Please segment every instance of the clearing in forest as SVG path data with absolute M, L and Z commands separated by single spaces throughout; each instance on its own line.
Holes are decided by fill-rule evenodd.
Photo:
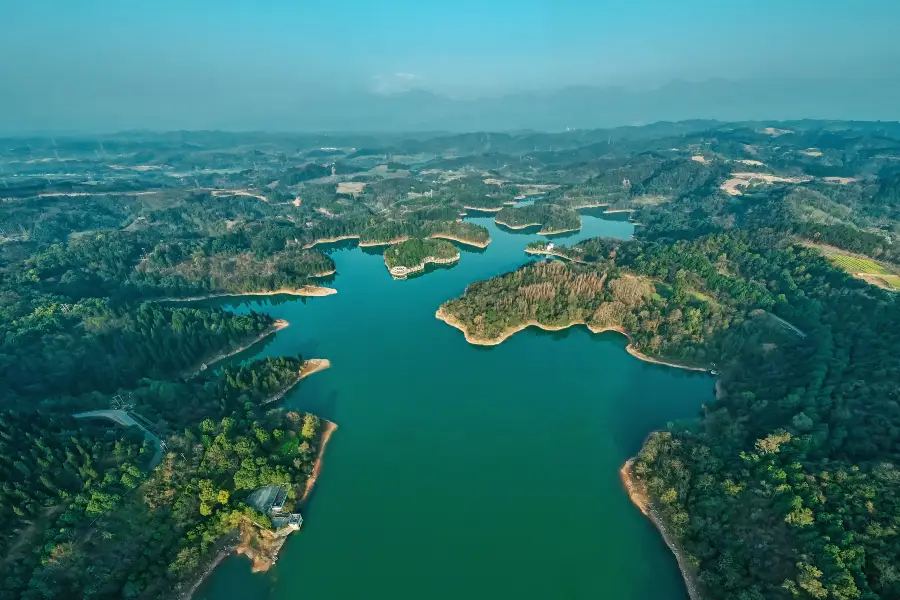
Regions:
M 852 276 L 865 281 L 880 288 L 892 291 L 900 291 L 900 275 L 892 269 L 864 256 L 851 254 L 830 246 L 807 244 L 809 246 L 817 249 L 829 260 Z
M 748 172 L 736 172 L 719 187 L 724 191 L 733 196 L 741 195 L 742 191 L 737 188 L 741 187 L 745 188 L 755 183 L 764 183 L 768 184 L 779 183 L 790 183 L 794 184 L 803 183 L 811 180 L 811 177 L 806 176 L 800 177 L 783 177 L 771 174 Z
M 362 192 L 366 186 L 366 182 L 340 182 L 337 186 L 337 194 L 343 194 L 356 196 Z

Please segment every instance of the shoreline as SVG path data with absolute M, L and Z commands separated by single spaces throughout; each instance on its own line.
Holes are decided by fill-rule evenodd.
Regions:
M 653 523 L 667 546 L 675 557 L 689 596 L 690 600 L 702 600 L 699 590 L 697 578 L 689 566 L 683 551 L 668 529 L 664 521 L 657 511 L 643 486 L 632 473 L 631 469 L 635 458 L 627 459 L 620 472 L 622 481 L 632 503 Z
M 435 314 L 436 318 L 463 332 L 466 341 L 472 345 L 491 346 L 498 345 L 512 336 L 528 328 L 533 326 L 546 331 L 560 331 L 575 326 L 585 325 L 591 333 L 596 334 L 612 331 L 625 335 L 629 343 L 626 347 L 626 352 L 642 361 L 681 369 L 702 372 L 708 372 L 706 368 L 686 365 L 651 357 L 634 348 L 631 337 L 625 329 L 619 326 L 609 326 L 600 328 L 594 327 L 583 321 L 572 322 L 566 325 L 554 326 L 547 325 L 531 320 L 506 330 L 496 338 L 480 338 L 470 335 L 465 325 L 453 316 L 446 312 L 440 307 Z
M 591 203 L 587 204 L 567 207 L 577 211 L 578 210 L 588 209 L 595 208 L 608 207 L 610 203 Z M 608 212 L 607 210 L 603 212 Z
M 180 594 L 181 600 L 190 600 L 197 590 L 219 565 L 225 559 L 238 549 L 237 543 L 233 539 L 226 542 L 224 545 L 208 564 L 197 574 L 195 579 L 190 584 L 185 592 Z
M 554 257 L 574 263 L 587 265 L 591 263 L 582 260 L 575 259 L 554 251 L 548 251 L 544 249 L 535 249 L 526 247 L 525 252 L 531 255 L 540 255 Z
M 338 426 L 333 421 L 324 420 L 325 424 L 325 429 L 323 432 L 320 446 L 316 461 L 313 470 L 312 475 L 307 479 L 304 493 L 299 502 L 301 504 L 305 502 L 312 491 L 321 472 L 321 468 L 323 459 L 327 445 L 332 435 Z
M 623 213 L 627 213 L 636 212 L 636 209 L 625 208 L 623 209 L 608 209 L 604 211 L 604 214 Z
M 581 226 L 581 225 L 577 228 L 558 230 L 548 230 L 542 229 L 537 233 L 540 235 L 555 235 L 559 234 L 572 232 L 576 232 L 581 230 Z
M 581 225 L 576 228 L 556 230 L 549 230 L 545 229 L 542 223 L 532 223 L 520 225 L 511 225 L 500 220 L 495 217 L 494 222 L 507 228 L 513 230 L 519 230 L 531 227 L 541 227 L 543 228 L 536 233 L 539 235 L 555 235 L 565 233 L 580 231 Z
M 458 251 L 455 256 L 447 259 L 443 259 L 432 256 L 427 256 L 419 264 L 409 267 L 400 265 L 393 267 L 389 267 L 385 258 L 385 265 L 394 279 L 406 279 L 407 276 L 424 270 L 427 264 L 456 264 L 460 259 L 461 255 Z
M 491 241 L 490 237 L 485 243 L 458 237 L 452 234 L 447 234 L 438 232 L 427 235 L 428 238 L 437 239 L 445 239 L 480 248 L 486 248 Z M 303 249 L 310 249 L 320 244 L 325 244 L 334 243 L 347 240 L 361 240 L 360 235 L 347 235 L 330 238 L 321 238 L 302 246 Z M 363 247 L 388 246 L 408 240 L 410 236 L 402 236 L 389 241 L 381 242 L 368 241 L 368 242 L 359 241 L 358 246 Z M 323 277 L 331 275 L 335 273 L 336 269 L 330 272 L 312 275 L 309 277 Z
M 314 247 L 319 244 L 333 243 L 345 240 L 352 239 L 358 239 L 361 237 L 358 235 L 346 235 L 329 238 L 321 238 L 309 243 L 302 246 L 303 249 L 310 249 Z
M 389 246 L 394 245 L 408 240 L 410 236 L 401 236 L 390 240 L 385 242 L 371 241 L 366 242 L 360 241 L 358 245 L 360 247 L 366 247 Z
M 443 239 L 457 242 L 463 244 L 473 246 L 479 248 L 486 248 L 492 240 L 489 236 L 485 242 L 479 242 L 458 237 L 451 234 L 437 233 L 433 233 L 427 237 L 431 239 Z
M 271 562 L 263 561 L 259 563 L 259 557 L 247 551 L 240 539 L 232 535 L 223 542 L 223 546 L 208 564 L 197 574 L 184 593 L 180 595 L 181 600 L 191 600 L 195 592 L 220 564 L 225 559 L 232 554 L 242 554 L 248 557 L 253 563 L 252 572 L 266 571 L 272 566 Z M 319 476 L 321 469 L 321 465 L 326 445 L 337 426 L 333 422 L 325 420 L 326 426 L 312 475 L 306 482 L 306 488 L 301 503 L 305 500 L 315 484 L 315 478 Z M 267 404 L 282 396 L 302 379 L 311 374 L 330 367 L 330 361 L 326 359 L 310 359 L 306 364 L 316 361 L 317 367 L 304 374 L 302 367 L 296 381 L 288 386 L 279 394 L 262 404 Z M 286 541 L 288 535 L 276 536 L 279 543 L 274 549 L 276 554 Z
M 228 292 L 207 294 L 207 295 L 188 297 L 170 297 L 150 300 L 157 302 L 188 302 L 227 297 L 257 296 L 288 295 L 303 297 L 318 297 L 332 295 L 337 293 L 337 289 L 320 286 L 304 286 L 300 288 L 280 288 L 276 290 L 252 292 L 238 292 L 234 293 Z
M 531 227 L 541 227 L 544 225 L 541 223 L 532 223 L 520 225 L 511 225 L 502 221 L 495 217 L 494 220 L 495 224 L 501 225 L 509 229 L 516 230 L 525 229 Z
M 301 367 L 299 374 L 301 380 L 317 372 L 329 369 L 331 367 L 331 363 L 329 359 L 307 359 Z
M 262 402 L 261 405 L 266 405 L 271 404 L 280 400 L 288 393 L 302 380 L 316 372 L 330 368 L 331 364 L 329 359 L 308 359 L 302 364 L 293 381 L 289 383 L 280 391 Z
M 322 272 L 314 274 L 308 275 L 308 277 L 313 278 L 319 278 L 328 277 L 333 275 L 337 272 L 336 268 L 334 268 L 329 271 Z
M 466 210 L 471 210 L 485 212 L 498 212 L 502 210 L 505 206 L 500 207 L 496 208 L 482 208 L 465 205 L 462 207 Z
M 184 377 L 189 379 L 194 377 L 207 370 L 215 364 L 242 352 L 280 330 L 287 328 L 291 324 L 287 321 L 282 319 L 276 319 L 270 327 L 250 342 L 240 346 L 233 350 L 215 355 L 206 361 L 202 362 L 200 367 L 193 369 Z

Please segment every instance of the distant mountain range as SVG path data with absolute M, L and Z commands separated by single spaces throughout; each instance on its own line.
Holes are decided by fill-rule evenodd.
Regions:
M 652 90 L 630 90 L 622 88 L 582 86 L 542 92 L 523 92 L 482 99 L 453 99 L 429 91 L 413 90 L 391 95 L 362 91 L 302 91 L 287 87 L 259 91 L 235 90 L 212 95 L 207 92 L 175 88 L 158 97 L 132 90 L 124 96 L 85 89 L 67 90 L 66 102 L 56 102 L 60 96 L 52 94 L 30 101 L 4 99 L 9 106 L 0 117 L 0 131 L 11 134 L 108 132 L 139 128 L 158 131 L 211 129 L 232 131 L 313 132 L 450 132 L 588 129 L 695 119 L 712 119 L 723 121 L 817 119 L 848 120 L 900 120 L 900 77 L 889 79 L 730 80 L 717 79 L 700 82 L 676 81 Z
M 572 128 L 595 128 L 645 124 L 663 120 L 714 119 L 723 121 L 813 119 L 900 120 L 900 80 L 797 80 L 731 81 L 719 79 L 703 82 L 674 82 L 650 91 L 632 91 L 618 88 L 572 87 L 545 93 L 517 93 L 494 98 L 471 100 L 455 100 L 426 91 L 417 90 L 391 95 L 346 96 L 308 103 L 303 114 L 285 120 L 281 127 L 306 130 L 357 131 L 503 131 L 526 129 L 557 131 Z M 278 128 L 266 123 L 264 129 Z

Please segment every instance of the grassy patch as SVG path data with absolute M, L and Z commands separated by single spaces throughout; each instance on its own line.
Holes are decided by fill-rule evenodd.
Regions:
M 851 275 L 881 288 L 893 291 L 900 291 L 900 276 L 896 272 L 873 260 L 865 257 L 848 255 L 840 252 L 830 247 L 814 246 L 819 249 L 828 260 Z
M 864 273 L 880 275 L 891 275 L 891 272 L 876 262 L 870 259 L 859 257 L 844 255 L 843 254 L 827 254 L 828 258 L 843 269 L 851 273 Z

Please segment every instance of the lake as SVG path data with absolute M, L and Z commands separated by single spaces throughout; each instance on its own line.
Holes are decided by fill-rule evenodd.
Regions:
M 672 420 L 695 416 L 701 404 L 712 398 L 714 381 L 706 375 L 642 362 L 625 352 L 626 338 L 614 333 L 591 335 L 583 326 L 552 334 L 531 328 L 494 347 L 469 346 L 460 332 L 433 317 L 441 302 L 461 295 L 469 283 L 504 273 L 534 259 L 523 252 L 528 242 L 546 238 L 531 231 L 502 232 L 489 217 L 470 211 L 469 220 L 489 227 L 493 242 L 483 251 L 462 247 L 460 262 L 405 281 L 392 280 L 379 251 L 348 244 L 328 247 L 338 269 L 331 282 L 338 295 L 302 299 L 273 297 L 235 304 L 220 303 L 237 312 L 262 311 L 290 322 L 290 327 L 236 359 L 298 354 L 331 359 L 333 368 L 304 380 L 284 400 L 289 407 L 312 412 L 339 424 L 325 455 L 322 475 L 303 511 L 304 527 L 289 538 L 274 569 L 253 575 L 247 558 L 229 556 L 194 595 L 198 600 L 295 600 L 387 598 L 394 600 L 563 599 L 684 600 L 687 595 L 674 558 L 649 521 L 630 502 L 618 474 L 623 463 L 638 451 L 646 434 Z M 579 233 L 552 237 L 565 245 L 601 235 L 629 238 L 634 226 L 594 211 L 582 211 L 584 226 Z

